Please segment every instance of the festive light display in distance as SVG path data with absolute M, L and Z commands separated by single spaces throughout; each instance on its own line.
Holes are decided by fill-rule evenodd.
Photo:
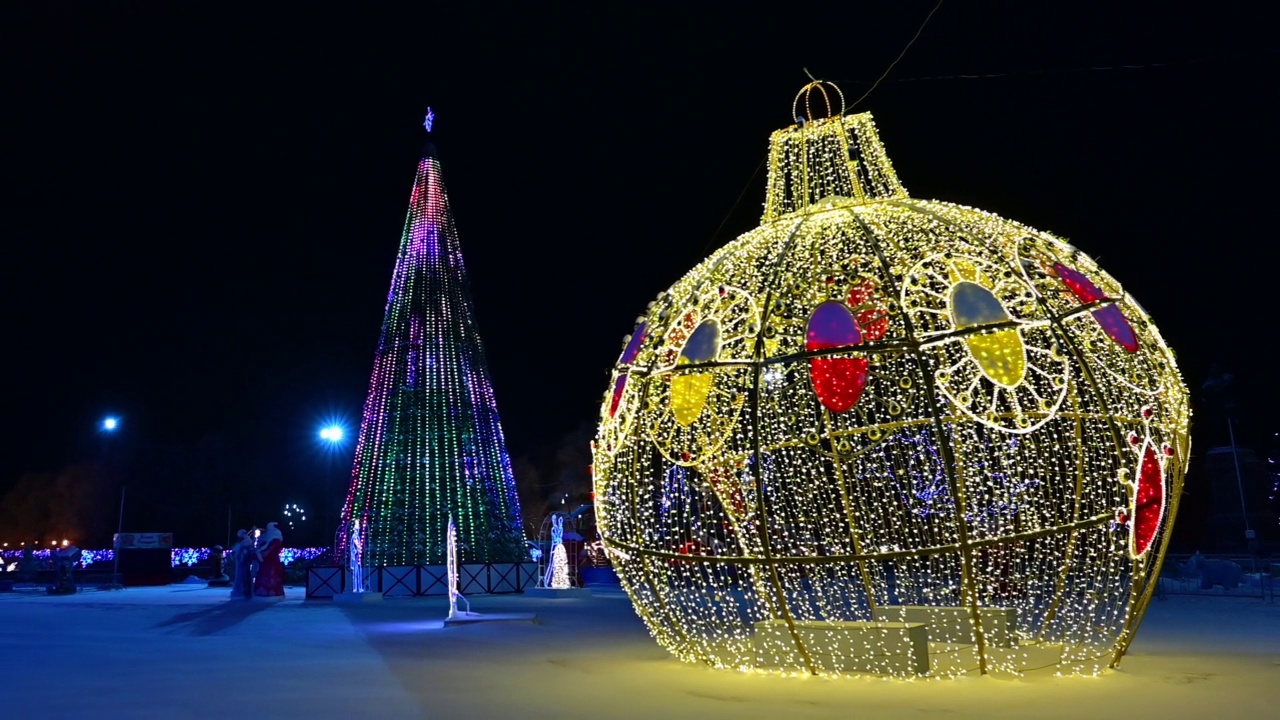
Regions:
M 285 522 L 290 530 L 296 529 L 296 525 L 306 520 L 306 510 L 297 504 L 291 503 L 285 505 L 282 512 L 285 519 Z
M 651 302 L 625 340 L 601 405 L 593 468 L 601 534 L 624 586 L 655 639 L 680 658 L 725 668 L 825 675 L 864 673 L 937 677 L 1050 668 L 1062 673 L 1091 674 L 1118 663 L 1132 640 L 1152 593 L 1179 499 L 1189 451 L 1189 397 L 1169 350 L 1143 308 L 1087 255 L 1051 234 L 969 207 L 911 198 L 899 182 L 869 114 L 845 115 L 838 87 L 814 82 L 797 96 L 792 116 L 806 119 L 772 134 L 762 225 L 721 248 Z
M 171 567 L 191 567 L 208 560 L 213 548 L 203 547 L 171 547 Z M 323 554 L 328 549 L 319 547 L 301 548 L 286 548 L 281 549 L 280 556 L 282 563 L 287 566 L 298 560 L 312 560 Z M 95 563 L 114 561 L 114 552 L 111 548 L 103 550 L 83 550 L 77 567 L 85 568 Z M 22 555 L 22 550 L 0 550 L 0 557 L 5 565 L 20 563 Z M 51 550 L 36 550 L 31 554 L 45 566 L 49 562 Z M 223 550 L 224 556 L 230 555 L 231 550 Z
M 352 519 L 362 521 L 364 567 L 444 564 L 447 528 L 451 513 L 456 522 L 461 562 L 514 562 L 524 558 L 524 539 L 514 481 L 470 296 L 462 255 L 434 144 L 428 143 L 418 165 L 363 414 L 337 546 L 346 549 Z M 430 112 L 423 126 L 430 132 L 435 116 Z

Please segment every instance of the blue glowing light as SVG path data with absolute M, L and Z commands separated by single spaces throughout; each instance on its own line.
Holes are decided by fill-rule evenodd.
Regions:
M 171 549 L 171 567 L 191 567 L 208 560 L 212 548 L 177 547 Z M 281 563 L 287 566 L 298 560 L 313 560 L 329 550 L 327 548 L 319 547 L 291 548 L 287 547 L 280 550 Z M 110 548 L 101 550 L 82 550 L 78 568 L 85 568 L 94 563 L 111 563 L 114 558 L 114 553 Z M 21 560 L 22 552 L 21 548 L 0 550 L 0 568 L 17 563 Z M 52 560 L 52 551 L 47 549 L 39 549 L 33 551 L 33 556 L 40 564 L 41 568 L 46 568 Z M 224 556 L 230 553 L 230 550 L 223 550 Z
M 434 120 L 434 113 L 429 107 L 425 120 L 423 124 L 425 128 L 428 132 L 431 132 Z
M 331 425 L 323 428 L 319 431 L 320 438 L 327 441 L 335 444 L 341 442 L 344 436 L 344 431 L 342 427 L 335 425 Z
M 105 417 L 102 422 L 102 430 L 109 432 L 116 430 L 119 423 L 118 418 L 111 416 Z
M 208 558 L 210 551 L 208 548 L 173 548 L 171 551 L 171 566 L 176 567 L 181 565 L 189 567 L 193 566 L 199 562 Z
M 912 514 L 920 518 L 953 512 L 955 505 L 950 493 L 944 465 L 931 433 L 906 431 L 888 440 L 878 450 L 886 460 L 889 478 L 896 493 Z

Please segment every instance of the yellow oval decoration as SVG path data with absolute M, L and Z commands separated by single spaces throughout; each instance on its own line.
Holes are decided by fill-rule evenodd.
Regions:
M 676 374 L 671 381 L 671 408 L 678 423 L 686 427 L 692 424 L 703 410 L 714 380 L 714 375 L 709 372 L 691 372 Z M 712 361 L 718 352 L 720 343 L 720 330 L 717 320 L 706 320 L 695 329 L 682 349 L 677 362 L 677 367 L 697 363 Z
M 1014 388 L 1021 382 L 1025 374 L 1026 362 L 1024 346 L 1019 331 L 1015 328 L 982 332 L 966 337 L 964 342 L 981 371 L 992 381 L 1005 387 Z M 1008 322 L 1010 317 L 1005 309 L 988 289 L 974 282 L 964 280 L 953 284 L 950 295 L 950 312 L 955 327 L 960 330 Z

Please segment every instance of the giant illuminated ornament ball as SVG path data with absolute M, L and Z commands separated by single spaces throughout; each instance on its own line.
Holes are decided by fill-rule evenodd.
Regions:
M 592 452 L 597 508 L 604 542 L 634 606 L 658 642 L 682 659 L 723 667 L 827 675 L 856 674 L 952 676 L 969 672 L 1094 673 L 1120 662 L 1150 601 L 1176 509 L 1189 451 L 1189 397 L 1168 348 L 1142 307 L 1087 255 L 1055 236 L 977 209 L 911 198 L 899 183 L 868 113 L 846 115 L 839 89 L 813 82 L 795 98 L 792 124 L 770 139 L 766 204 L 761 224 L 711 255 L 648 305 L 627 338 L 605 393 Z

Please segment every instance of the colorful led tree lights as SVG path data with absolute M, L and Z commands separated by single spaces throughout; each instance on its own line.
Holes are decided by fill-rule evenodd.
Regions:
M 683 659 L 724 667 L 831 675 L 861 673 L 946 676 L 1050 668 L 1065 673 L 1093 673 L 1120 662 L 1150 600 L 1177 505 L 1189 451 L 1189 399 L 1171 354 L 1145 312 L 1089 256 L 1051 235 L 979 210 L 909 197 L 898 181 L 868 114 L 845 116 L 838 88 L 815 82 L 801 91 L 792 115 L 808 119 L 772 135 L 765 212 L 761 225 L 715 253 L 651 303 L 628 338 L 602 403 L 593 467 L 601 533 L 625 587 L 656 640 Z M 815 117 L 810 99 L 825 98 L 828 118 Z
M 419 163 L 393 277 L 355 453 L 350 485 L 344 509 L 337 547 L 347 548 L 352 520 L 360 520 L 365 567 L 445 563 L 450 515 L 455 519 L 461 562 L 512 562 L 525 559 L 522 525 L 512 472 L 471 302 L 460 246 L 434 145 L 429 142 Z M 435 115 L 431 113 L 424 125 L 430 130 Z

